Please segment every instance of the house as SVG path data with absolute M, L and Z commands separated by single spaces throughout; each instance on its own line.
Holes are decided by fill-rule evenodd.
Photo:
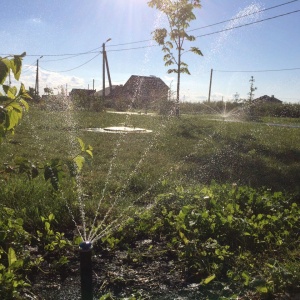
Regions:
M 262 96 L 253 100 L 254 103 L 272 104 L 281 104 L 284 102 L 274 97 L 274 95 L 271 96 L 265 95 L 263 96 Z
M 157 100 L 164 99 L 168 98 L 169 87 L 159 78 L 155 76 L 144 76 L 132 75 L 124 85 L 122 93 L 126 95 L 140 103 L 149 103 Z
M 105 93 L 106 105 L 113 107 L 117 109 L 125 109 L 129 106 L 136 108 L 144 108 L 146 109 L 156 105 L 155 104 L 162 100 L 167 100 L 169 92 L 169 87 L 159 78 L 155 76 L 146 76 L 132 75 L 124 85 L 113 85 L 111 91 L 109 87 L 105 88 Z M 103 92 L 101 90 L 95 93 L 96 96 L 102 96 Z

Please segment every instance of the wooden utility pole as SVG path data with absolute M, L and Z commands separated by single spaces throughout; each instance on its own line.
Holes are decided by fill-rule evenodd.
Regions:
M 110 92 L 112 92 L 112 85 L 111 80 L 109 67 L 106 53 L 105 51 L 105 59 L 107 72 L 109 81 Z
M 103 80 L 103 87 L 102 96 L 104 100 L 105 98 L 105 67 L 107 67 L 109 79 L 110 87 L 111 88 L 110 74 L 109 73 L 108 64 L 106 56 L 105 46 L 106 42 L 107 42 L 111 40 L 110 38 L 104 43 L 102 45 L 103 63 L 103 68 L 102 72 L 103 72 L 102 76 Z
M 208 103 L 210 103 L 211 91 L 212 79 L 213 73 L 213 69 L 211 69 L 210 77 L 209 92 L 208 99 Z
M 102 93 L 103 101 L 105 98 L 105 43 L 103 43 L 102 46 L 103 62 L 103 68 L 102 73 L 103 71 L 102 77 L 103 81 L 103 85 L 102 89 L 103 87 Z

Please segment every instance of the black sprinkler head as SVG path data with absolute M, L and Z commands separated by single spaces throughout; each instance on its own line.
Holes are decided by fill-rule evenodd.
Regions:
M 91 249 L 92 249 L 92 243 L 89 241 L 83 241 L 85 242 L 81 242 L 79 245 L 80 249 L 83 251 L 87 251 Z

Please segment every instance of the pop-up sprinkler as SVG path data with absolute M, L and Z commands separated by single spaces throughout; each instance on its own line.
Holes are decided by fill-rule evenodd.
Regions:
M 82 300 L 93 300 L 93 294 L 92 273 L 92 244 L 89 240 L 84 242 L 80 243 L 79 248 L 80 246 L 80 265 L 81 287 L 81 292 Z

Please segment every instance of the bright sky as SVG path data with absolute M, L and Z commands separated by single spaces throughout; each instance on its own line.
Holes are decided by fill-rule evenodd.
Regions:
M 95 89 L 102 90 L 102 64 L 101 49 L 102 43 L 111 38 L 106 47 L 111 76 L 113 84 L 124 84 L 131 75 L 154 75 L 159 77 L 175 91 L 176 87 L 176 74 L 167 74 L 167 69 L 164 65 L 162 51 L 151 39 L 151 32 L 156 28 L 167 26 L 165 17 L 156 10 L 147 6 L 147 0 L 35 0 L 0 0 L 0 55 L 27 53 L 21 80 L 27 88 L 35 86 L 36 62 L 39 58 L 40 94 L 45 86 L 55 88 L 68 85 L 68 92 L 73 88 L 91 88 L 95 79 Z M 197 19 L 190 24 L 191 33 L 198 38 L 191 46 L 199 46 L 205 57 L 189 53 L 184 54 L 183 59 L 189 66 L 190 76 L 183 73 L 181 81 L 181 100 L 195 102 L 206 100 L 208 96 L 210 72 L 214 68 L 211 95 L 211 100 L 231 100 L 237 92 L 241 98 L 246 98 L 250 90 L 250 78 L 254 75 L 256 91 L 254 96 L 271 95 L 286 102 L 300 103 L 300 1 L 280 0 L 202 0 L 202 8 L 195 10 Z M 216 23 L 242 16 L 251 13 L 256 13 L 218 25 L 208 26 Z M 226 31 L 223 30 L 253 22 L 258 23 Z M 252 71 L 250 72 L 219 72 L 221 71 Z M 265 70 L 278 70 L 270 72 L 257 72 Z M 191 45 L 186 44 L 185 50 Z M 279 5 L 279 7 L 267 9 Z

